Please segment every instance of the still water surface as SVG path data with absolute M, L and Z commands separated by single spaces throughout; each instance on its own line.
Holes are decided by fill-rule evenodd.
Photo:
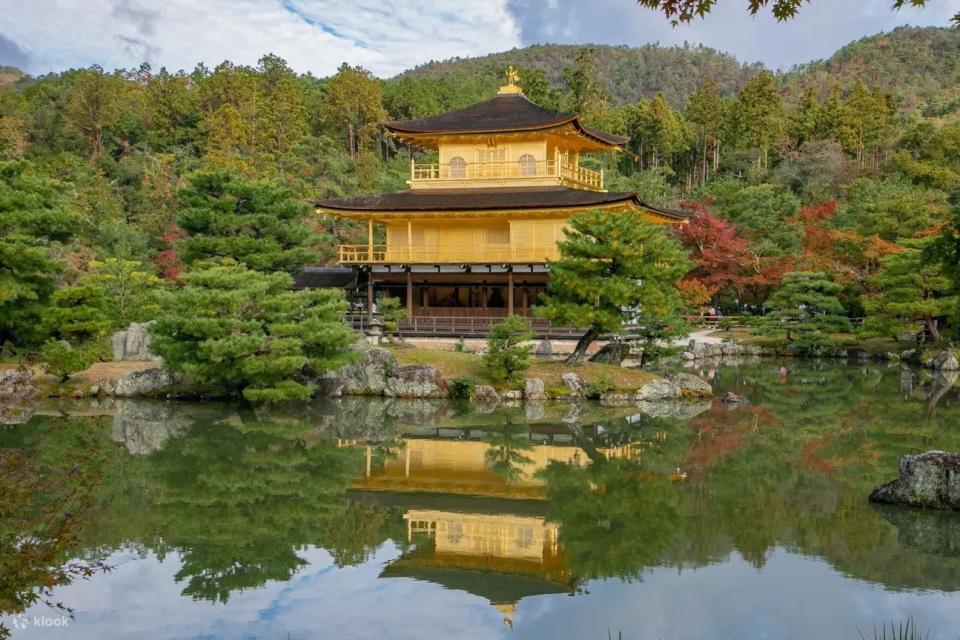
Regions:
M 876 507 L 865 501 L 871 486 L 895 476 L 898 456 L 936 448 L 960 451 L 960 388 L 950 379 L 895 367 L 764 363 L 701 370 L 721 394 L 732 389 L 752 402 L 731 408 L 719 402 L 685 406 L 500 408 L 488 414 L 457 403 L 347 399 L 282 410 L 258 410 L 228 405 L 132 402 L 43 408 L 25 423 L 0 429 L 0 448 L 25 450 L 51 468 L 81 459 L 97 471 L 83 476 L 92 496 L 64 558 L 104 562 L 113 569 L 54 589 L 54 598 L 75 610 L 68 628 L 37 627 L 30 616 L 54 614 L 41 603 L 29 608 L 25 629 L 13 629 L 13 638 L 593 638 L 656 639 L 771 638 L 871 638 L 873 625 L 913 619 L 930 638 L 960 639 L 960 515 Z M 60 486 L 40 486 L 35 501 L 56 500 Z

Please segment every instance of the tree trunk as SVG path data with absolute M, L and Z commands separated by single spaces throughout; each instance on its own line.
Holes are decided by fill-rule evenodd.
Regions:
M 925 319 L 926 324 L 929 332 L 934 342 L 938 342 L 940 339 L 940 334 L 937 326 L 937 322 L 935 318 L 928 314 Z
M 581 361 L 585 355 L 587 350 L 594 340 L 600 335 L 600 331 L 592 327 L 579 339 L 573 351 L 566 360 L 567 363 L 577 363 Z

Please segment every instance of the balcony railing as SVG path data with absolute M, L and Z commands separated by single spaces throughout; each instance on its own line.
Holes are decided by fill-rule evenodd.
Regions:
M 556 245 L 525 247 L 505 245 L 475 245 L 465 246 L 449 245 L 428 247 L 422 246 L 373 244 L 375 245 L 338 245 L 338 256 L 340 264 L 367 264 L 390 263 L 425 264 L 449 263 L 468 264 L 506 263 L 538 263 L 559 258 L 559 251 Z
M 458 165 L 433 163 L 429 164 L 411 162 L 411 184 L 435 182 L 479 181 L 513 179 L 527 179 L 535 181 L 546 179 L 594 190 L 603 190 L 603 170 L 595 171 L 550 160 L 523 162 L 518 161 L 506 162 L 467 163 Z

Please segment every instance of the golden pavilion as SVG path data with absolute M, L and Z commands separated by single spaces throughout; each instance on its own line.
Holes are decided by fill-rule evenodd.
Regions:
M 497 96 L 469 107 L 422 119 L 385 122 L 384 127 L 392 137 L 414 148 L 435 152 L 436 162 L 422 163 L 411 159 L 408 190 L 367 197 L 318 202 L 318 212 L 367 224 L 367 243 L 338 246 L 338 263 L 353 270 L 358 292 L 366 288 L 366 309 L 371 314 L 380 296 L 399 297 L 407 311 L 408 322 L 431 319 L 491 320 L 515 313 L 527 317 L 548 279 L 547 262 L 559 257 L 558 244 L 571 215 L 587 210 L 641 211 L 654 221 L 673 224 L 686 220 L 683 212 L 649 206 L 634 193 L 610 193 L 605 189 L 603 172 L 580 165 L 583 154 L 621 152 L 628 139 L 585 126 L 578 114 L 561 115 L 540 107 L 524 97 L 512 67 Z

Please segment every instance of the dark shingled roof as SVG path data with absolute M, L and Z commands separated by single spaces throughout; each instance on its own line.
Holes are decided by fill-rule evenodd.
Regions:
M 382 211 L 391 212 L 526 209 L 574 207 L 586 207 L 631 201 L 636 205 L 661 215 L 678 219 L 687 219 L 691 213 L 685 211 L 661 208 L 646 204 L 634 193 L 615 193 L 587 191 L 558 186 L 549 187 L 446 189 L 410 190 L 343 200 L 328 200 L 316 202 L 317 207 L 334 211 Z
M 292 285 L 294 289 L 317 288 L 355 288 L 357 280 L 357 272 L 350 268 L 305 267 L 296 274 Z
M 384 126 L 391 131 L 401 134 L 461 133 L 490 133 L 540 130 L 570 124 L 587 136 L 606 144 L 617 146 L 625 144 L 629 138 L 604 132 L 582 125 L 578 114 L 559 114 L 538 106 L 521 94 L 507 94 L 498 96 L 468 107 L 421 119 L 385 122 Z

